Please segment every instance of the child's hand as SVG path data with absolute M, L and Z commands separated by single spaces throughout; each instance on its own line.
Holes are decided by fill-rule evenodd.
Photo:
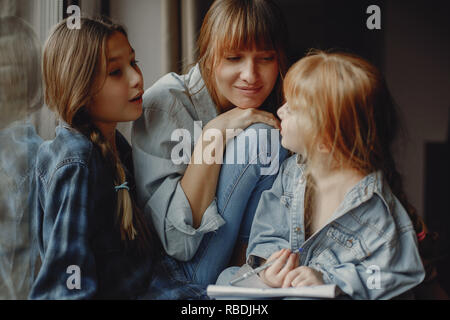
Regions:
M 321 272 L 309 267 L 303 266 L 299 266 L 288 273 L 285 277 L 282 286 L 283 288 L 305 286 L 322 285 L 324 284 L 323 279 L 323 275 Z
M 287 249 L 283 249 L 272 254 L 269 258 L 266 263 L 276 260 L 273 265 L 269 267 L 263 271 L 259 274 L 264 283 L 272 287 L 276 287 L 277 288 L 281 287 L 287 274 L 296 267 L 298 259 L 298 255 L 293 253 Z

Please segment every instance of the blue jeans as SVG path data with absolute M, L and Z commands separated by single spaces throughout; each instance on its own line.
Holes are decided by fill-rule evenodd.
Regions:
M 277 175 L 279 166 L 288 157 L 288 151 L 281 146 L 278 130 L 273 138 L 272 136 L 271 127 L 260 122 L 249 127 L 237 137 L 235 137 L 233 142 L 227 145 L 216 191 L 216 199 L 219 212 L 226 222 L 223 226 L 216 231 L 205 234 L 195 255 L 190 261 L 181 263 L 188 278 L 194 282 L 205 285 L 214 284 L 220 272 L 227 267 L 238 237 L 242 242 L 248 242 L 252 221 L 261 195 L 263 191 L 270 189 Z M 228 161 L 228 157 L 234 142 L 237 147 L 234 153 L 234 161 Z M 268 140 L 265 149 L 260 134 Z M 243 163 L 238 158 L 245 155 Z M 246 138 L 248 143 L 241 143 Z M 276 143 L 272 145 L 272 138 Z M 263 155 L 268 156 L 264 160 Z M 267 163 L 269 156 L 271 161 Z M 271 172 L 268 167 L 273 168 Z M 248 133 L 258 133 L 253 135 Z

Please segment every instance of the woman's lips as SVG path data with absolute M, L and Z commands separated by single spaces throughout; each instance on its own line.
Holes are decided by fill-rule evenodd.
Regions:
M 258 87 L 242 87 L 236 86 L 235 88 L 239 90 L 242 93 L 248 95 L 253 95 L 257 94 L 261 91 L 263 87 L 262 86 Z

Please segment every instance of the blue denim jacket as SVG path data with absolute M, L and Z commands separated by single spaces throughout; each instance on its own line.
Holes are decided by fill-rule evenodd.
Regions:
M 406 211 L 392 193 L 381 172 L 373 172 L 365 177 L 347 193 L 344 200 L 327 223 L 305 241 L 304 218 L 303 214 L 306 179 L 303 174 L 306 165 L 299 163 L 298 156 L 294 155 L 286 160 L 281 166 L 279 174 L 271 189 L 263 193 L 253 222 L 247 254 L 247 263 L 253 266 L 257 265 L 260 258 L 266 259 L 274 252 L 284 248 L 300 252 L 299 263 L 323 272 L 324 283 L 334 283 L 346 294 L 355 299 L 387 299 L 395 297 L 416 286 L 424 279 L 425 273 L 418 251 L 416 234 Z
M 203 288 L 190 284 L 181 272 L 178 265 L 164 256 L 155 261 L 149 256 L 141 256 L 131 245 L 126 248 L 121 238 L 115 215 L 117 197 L 111 171 L 106 167 L 97 147 L 82 134 L 66 126 L 59 126 L 55 140 L 42 143 L 37 156 L 36 175 L 37 196 L 33 216 L 33 229 L 39 249 L 42 265 L 30 294 L 30 299 L 77 299 L 112 298 L 129 299 L 138 298 L 167 299 L 200 298 L 204 296 Z M 116 130 L 116 143 L 120 158 L 124 165 L 131 194 L 135 194 L 131 153 L 131 148 L 123 136 Z M 78 267 L 80 288 L 76 288 L 76 273 L 72 266 Z

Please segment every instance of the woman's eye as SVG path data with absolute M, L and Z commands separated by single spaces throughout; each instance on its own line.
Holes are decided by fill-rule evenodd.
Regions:
M 132 60 L 131 63 L 132 66 L 137 66 L 139 62 L 138 60 Z
M 230 56 L 225 58 L 229 61 L 237 61 L 241 58 L 238 56 Z
M 274 59 L 274 57 L 273 56 L 270 56 L 266 57 L 262 57 L 261 60 L 266 61 L 273 61 Z

